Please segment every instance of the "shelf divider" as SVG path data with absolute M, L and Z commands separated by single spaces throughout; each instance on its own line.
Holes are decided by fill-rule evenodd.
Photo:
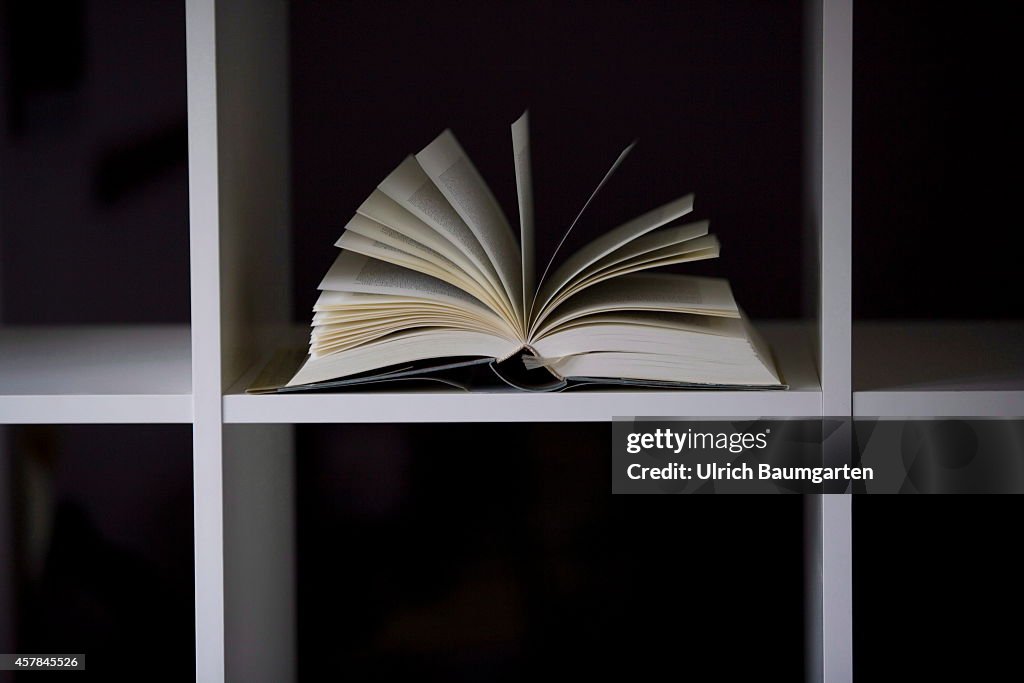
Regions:
M 820 289 L 818 307 L 821 358 L 822 416 L 849 419 L 852 408 L 852 103 L 853 0 L 814 0 L 808 2 L 807 71 L 809 78 L 808 163 L 809 214 L 820 239 Z M 809 682 L 852 683 L 853 675 L 852 569 L 852 515 L 850 495 L 826 494 L 810 509 L 822 533 L 807 540 L 820 554 L 820 590 L 808 594 L 812 609 L 821 618 L 810 620 L 818 628 L 808 639 Z M 846 424 L 826 445 L 828 458 L 847 462 L 851 455 L 850 424 Z

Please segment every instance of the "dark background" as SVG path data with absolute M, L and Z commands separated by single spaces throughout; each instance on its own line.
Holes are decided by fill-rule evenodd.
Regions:
M 188 225 L 184 2 L 117 2 L 93 0 L 42 1 L 4 0 L 0 12 L 0 251 L 0 321 L 11 323 L 47 323 L 187 322 L 189 318 Z
M 291 14 L 294 292 L 296 320 L 308 320 L 318 282 L 337 254 L 331 246 L 358 205 L 408 154 L 418 152 L 446 127 L 453 130 L 504 208 L 518 236 L 514 170 L 509 125 L 526 109 L 530 109 L 539 272 L 574 217 L 620 151 L 635 138 L 640 142 L 594 202 L 566 245 L 570 251 L 616 225 L 689 192 L 696 193 L 695 218 L 708 218 L 724 246 L 721 260 L 686 266 L 685 271 L 729 276 L 740 304 L 754 317 L 798 317 L 801 312 L 801 3 L 748 1 L 627 2 L 351 3 L 296 3 Z
M 532 114 L 541 253 L 546 253 L 619 150 L 636 136 L 641 142 L 579 228 L 582 239 L 684 192 L 697 192 L 696 218 L 709 218 L 723 243 L 723 259 L 686 270 L 729 276 L 741 304 L 755 317 L 791 317 L 801 313 L 801 10 L 797 2 L 735 2 L 445 5 L 299 2 L 291 12 L 294 320 L 305 321 L 342 225 L 381 177 L 445 127 L 452 127 L 516 223 L 508 124 L 527 106 Z M 590 671 L 605 660 L 571 658 L 620 637 L 686 672 L 718 656 L 735 673 L 767 657 L 775 671 L 800 676 L 800 505 L 763 499 L 622 499 L 606 496 L 607 425 L 540 425 L 513 427 L 306 427 L 298 429 L 300 654 L 348 637 L 341 653 L 353 671 L 370 671 L 397 642 L 405 649 L 389 660 L 397 673 L 535 673 L 543 666 Z M 58 3 L 6 1 L 0 7 L 0 320 L 7 323 L 187 322 L 189 317 L 184 15 L 181 3 L 81 0 Z M 955 12 L 926 3 L 856 2 L 854 70 L 854 300 L 856 317 L 1021 318 L 1013 195 L 1019 184 L 1019 106 L 1009 101 L 1017 78 L 1009 11 L 982 6 Z M 69 629 L 114 643 L 147 624 L 190 642 L 191 601 L 140 617 L 136 598 L 157 601 L 190 592 L 191 510 L 182 503 L 189 477 L 188 429 L 96 428 L 8 432 L 8 463 L 30 457 L 40 439 L 55 462 L 63 532 L 54 541 L 49 579 L 80 600 L 68 604 L 25 590 L 18 614 L 20 643 L 51 643 Z M 978 629 L 968 638 L 960 618 L 983 622 L 1010 576 L 995 570 L 1016 502 L 935 500 L 920 514 L 904 500 L 856 502 L 857 676 L 884 669 L 882 641 L 909 637 L 915 653 L 955 647 L 983 654 Z M 391 620 L 420 618 L 427 629 L 454 604 L 494 606 L 460 622 L 438 642 L 386 631 Z M 672 578 L 708 592 L 673 592 Z M 729 656 L 740 643 L 754 653 L 748 660 Z M 122 496 L 169 488 L 173 496 Z M 78 561 L 83 548 L 96 550 L 88 563 Z M 907 589 L 904 575 L 925 577 Z M 430 452 L 442 439 L 450 453 Z
M 508 125 L 526 107 L 532 111 L 541 263 L 618 151 L 634 137 L 641 142 L 580 225 L 575 243 L 682 192 L 697 193 L 696 218 L 709 218 L 723 243 L 723 258 L 685 269 L 730 277 L 741 304 L 756 318 L 800 315 L 801 10 L 798 2 L 727 2 L 570 4 L 488 3 L 459 8 L 411 3 L 298 2 L 292 7 L 293 318 L 307 320 L 318 280 L 333 258 L 332 243 L 359 202 L 406 154 L 417 151 L 446 126 L 454 129 L 517 224 Z M 73 0 L 59 3 L 3 1 L 0 19 L 3 123 L 0 136 L 0 319 L 12 323 L 183 322 L 188 320 L 186 115 L 182 3 Z M 1015 10 L 985 5 L 966 13 L 942 10 L 929 3 L 858 2 L 855 14 L 854 89 L 854 311 L 857 318 L 1021 318 L 1024 302 L 1017 292 L 1013 196 L 1020 183 L 1020 106 L 1012 96 Z
M 975 3 L 968 10 L 924 2 L 856 1 L 854 11 L 853 294 L 854 318 L 972 318 L 1017 319 L 1024 317 L 1024 299 L 1021 295 L 1019 247 L 1021 232 L 1017 199 L 1024 176 L 1020 162 L 1022 106 L 1014 85 L 1020 78 L 1016 30 L 1022 13 L 1015 3 Z
M 1021 562 L 1016 539 L 1021 509 L 1019 496 L 926 496 L 912 499 L 902 496 L 853 496 L 854 681 L 866 683 L 883 680 L 998 680 L 1019 665 L 1019 648 L 1022 632 L 1017 618 L 1024 603 Z

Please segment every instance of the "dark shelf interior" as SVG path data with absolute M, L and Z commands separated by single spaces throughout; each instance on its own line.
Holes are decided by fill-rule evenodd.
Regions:
M 721 260 L 688 265 L 684 271 L 729 277 L 741 305 L 754 317 L 800 317 L 804 296 L 801 210 L 803 9 L 800 2 L 728 3 L 703 0 L 684 3 L 458 3 L 407 2 L 398 7 L 369 2 L 292 4 L 290 28 L 294 321 L 307 322 L 318 282 L 337 254 L 332 247 L 348 219 L 376 185 L 409 154 L 419 151 L 446 127 L 453 130 L 495 193 L 514 227 L 518 225 L 509 125 L 527 108 L 531 113 L 539 263 L 543 264 L 616 155 L 635 137 L 640 142 L 577 227 L 567 246 L 572 249 L 622 222 L 690 191 L 697 195 L 694 219 L 709 218 L 724 247 Z
M 803 504 L 800 497 L 612 496 L 608 455 L 611 425 L 552 424 L 546 425 L 479 424 L 475 425 L 401 425 L 301 426 L 297 428 L 297 514 L 298 658 L 301 676 L 341 668 L 353 679 L 522 680 L 629 672 L 629 680 L 656 680 L 668 669 L 703 678 L 754 679 L 767 670 L 780 680 L 803 680 Z
M 11 545 L 0 550 L 4 563 L 5 594 L 14 600 L 0 622 L 0 649 L 22 653 L 86 653 L 88 673 L 102 680 L 129 680 L 145 669 L 147 681 L 194 680 L 195 655 L 191 428 L 177 425 L 113 426 L 17 426 L 0 432 L 0 467 L 5 490 L 0 491 L 2 536 Z M 159 666 L 153 666 L 153 644 L 165 649 Z
M 936 496 L 919 499 L 900 496 L 853 496 L 853 547 L 854 681 L 862 682 L 885 680 L 996 680 L 1015 665 L 1020 633 L 1014 618 L 1024 606 L 1024 594 L 1020 578 L 1024 570 L 1014 540 L 1018 535 L 1020 502 L 1017 496 Z
M 81 0 L 63 4 L 58 12 L 48 3 L 10 2 L 0 8 L 0 224 L 0 322 L 20 324 L 185 323 L 189 321 L 189 258 L 185 37 L 184 2 L 117 3 L 101 0 Z
M 1024 297 L 1019 297 L 1018 202 L 1022 173 L 1018 160 L 1024 144 L 1019 123 L 1024 112 L 1012 84 L 1018 79 L 1016 37 L 1021 10 L 1007 3 L 973 5 L 970 12 L 920 1 L 895 3 L 882 0 L 858 0 L 854 13 L 853 128 L 853 301 L 855 318 L 1024 319 Z

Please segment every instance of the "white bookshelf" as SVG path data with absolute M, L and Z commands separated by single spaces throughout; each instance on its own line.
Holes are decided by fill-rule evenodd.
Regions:
M 806 245 L 805 282 L 809 304 L 804 320 L 760 324 L 792 389 L 788 391 L 599 391 L 550 395 L 387 392 L 257 396 L 245 395 L 245 386 L 290 321 L 287 5 L 273 0 L 186 0 L 192 325 L 173 327 L 131 326 L 44 328 L 0 327 L 0 424 L 51 423 L 189 423 L 193 424 L 197 681 L 287 681 L 295 678 L 294 546 L 291 425 L 303 423 L 538 421 L 607 421 L 617 416 L 645 415 L 703 417 L 923 416 L 946 415 L 1006 417 L 1024 414 L 1024 337 L 1021 326 L 930 325 L 906 323 L 851 325 L 851 232 L 852 0 L 807 0 L 805 67 Z M 808 501 L 809 567 L 808 661 L 811 680 L 840 683 L 852 680 L 851 520 L 848 496 L 822 496 Z
M 806 146 L 810 171 L 805 190 L 811 222 L 804 227 L 806 310 L 804 320 L 763 326 L 792 390 L 785 392 L 646 392 L 608 391 L 546 395 L 391 392 L 253 396 L 244 390 L 278 340 L 291 336 L 289 203 L 287 26 L 283 3 L 233 0 L 189 0 L 187 5 L 192 283 L 193 366 L 195 415 L 197 664 L 200 680 L 292 680 L 295 674 L 294 572 L 288 560 L 294 540 L 288 502 L 294 498 L 293 482 L 280 467 L 292 459 L 291 425 L 305 423 L 533 421 L 601 421 L 627 415 L 738 416 L 821 416 L 825 410 L 848 415 L 850 401 L 849 206 L 850 2 L 808 3 L 811 58 L 807 72 L 809 104 Z M 808 645 L 816 680 L 850 680 L 850 658 L 825 655 L 850 649 L 849 562 L 828 560 L 819 566 L 813 603 Z M 826 537 L 838 548 L 850 548 L 849 502 L 840 497 L 808 507 L 820 533 L 810 539 L 811 557 L 823 557 Z M 822 108 L 828 106 L 834 118 L 823 127 Z
M 287 680 L 294 675 L 294 615 L 287 602 L 295 578 L 281 558 L 292 541 L 285 513 L 263 518 L 267 532 L 255 536 L 229 514 L 224 501 L 246 499 L 241 491 L 262 487 L 263 500 L 290 500 L 292 481 L 274 469 L 292 456 L 288 434 L 292 424 L 307 423 L 522 421 L 600 421 L 628 415 L 733 416 L 810 416 L 851 414 L 850 235 L 851 3 L 847 0 L 808 3 L 807 121 L 806 126 L 808 224 L 805 228 L 805 288 L 810 295 L 804 321 L 762 325 L 792 390 L 785 392 L 666 392 L 608 391 L 546 395 L 383 392 L 379 393 L 251 396 L 243 390 L 284 329 L 289 330 L 288 149 L 283 143 L 288 128 L 284 13 L 280 4 L 226 1 L 192 0 L 188 3 L 189 93 L 192 227 L 196 482 L 197 659 L 200 679 Z M 813 680 L 851 680 L 850 517 L 848 499 L 821 497 L 808 506 L 811 557 L 814 564 L 808 649 Z M 273 649 L 245 647 L 250 643 L 278 643 Z M 250 496 L 248 503 L 253 513 L 263 508 Z M 240 459 L 246 463 L 245 471 L 229 466 Z

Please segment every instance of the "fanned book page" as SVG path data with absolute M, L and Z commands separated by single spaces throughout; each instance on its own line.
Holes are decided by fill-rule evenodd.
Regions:
M 649 271 L 667 266 L 718 257 L 719 245 L 706 220 L 686 221 L 695 206 L 692 193 L 642 212 L 635 219 L 610 229 L 572 254 L 560 254 L 577 222 L 634 146 L 621 151 L 571 223 L 563 227 L 556 251 L 539 275 L 533 241 L 538 230 L 555 230 L 535 214 L 528 114 L 511 125 L 511 150 L 517 191 L 518 241 L 502 207 L 453 133 L 446 130 L 422 150 L 405 158 L 352 213 L 334 246 L 341 251 L 319 285 L 321 292 L 314 308 L 308 349 L 300 353 L 279 352 L 249 388 L 249 392 L 354 391 L 368 388 L 557 391 L 607 385 L 665 388 L 786 389 L 770 352 L 737 305 L 726 280 Z

